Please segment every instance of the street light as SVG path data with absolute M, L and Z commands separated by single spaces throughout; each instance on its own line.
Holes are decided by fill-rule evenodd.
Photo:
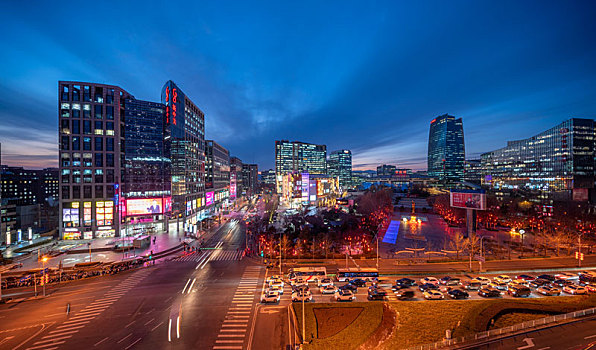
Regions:
M 520 229 L 519 232 L 521 236 L 521 255 L 523 258 L 524 248 L 524 237 L 525 231 L 524 229 Z
M 43 295 L 45 298 L 46 294 L 45 289 L 46 282 L 46 278 L 45 264 L 48 260 L 48 258 L 49 257 L 46 256 L 42 257 L 42 266 L 43 276 L 42 274 L 43 282 Z

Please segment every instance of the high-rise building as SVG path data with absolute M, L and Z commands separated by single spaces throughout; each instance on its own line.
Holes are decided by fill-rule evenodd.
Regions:
M 385 178 L 390 178 L 395 175 L 395 174 L 397 167 L 393 165 L 381 164 L 383 165 L 377 166 L 377 177 L 380 178 L 387 177 Z
M 275 171 L 272 169 L 268 169 L 270 170 L 265 170 L 261 171 L 261 182 L 268 185 L 275 185 Z
M 52 203 L 58 199 L 58 169 L 54 168 L 48 168 L 40 170 L 30 170 L 19 167 L 14 167 L 2 166 L 1 173 L 2 180 L 1 184 L 2 198 L 8 202 L 20 206 L 40 204 L 45 204 L 51 201 Z
M 206 173 L 205 189 L 207 199 L 212 198 L 209 210 L 215 213 L 219 211 L 222 207 L 222 204 L 226 205 L 230 194 L 230 174 L 229 151 L 213 140 L 205 140 L 205 175 Z
M 114 237 L 120 230 L 120 205 L 119 198 L 124 155 L 124 132 L 123 128 L 125 99 L 133 97 L 128 92 L 117 86 L 102 84 L 66 81 L 60 81 L 58 85 L 59 137 L 60 194 L 59 207 L 59 226 L 61 237 L 65 239 L 74 239 L 100 237 Z
M 543 132 L 526 139 L 507 142 L 507 146 L 481 155 L 482 179 L 483 185 L 499 189 L 519 189 L 534 190 L 551 194 L 558 193 L 562 195 L 561 199 L 571 199 L 583 201 L 593 198 L 595 174 L 594 170 L 595 150 L 595 121 L 591 119 L 572 118 Z
M 328 170 L 328 175 L 339 178 L 339 184 L 342 190 L 346 190 L 352 186 L 352 155 L 350 150 L 337 150 L 330 153 L 328 162 L 327 166 Z
M 482 167 L 481 166 L 481 159 L 469 159 L 465 161 L 464 170 L 464 181 L 474 184 L 481 184 L 481 175 L 482 177 L 481 171 Z
M 206 205 L 205 190 L 205 115 L 172 80 L 166 82 L 162 89 L 161 99 L 166 109 L 165 134 L 164 138 L 166 153 L 171 161 L 172 214 L 179 217 L 183 217 L 185 223 L 195 224 L 200 219 L 199 215 L 202 209 Z
M 327 174 L 326 159 L 326 146 L 300 142 L 296 141 L 291 142 L 286 140 L 280 141 L 275 141 L 275 158 L 277 190 L 281 194 L 281 184 L 282 176 L 289 173 L 298 172 L 308 172 L 312 174 Z
M 235 157 L 230 157 L 230 198 L 238 198 L 242 196 L 245 190 L 243 183 L 243 178 L 242 174 L 243 164 L 239 158 Z
M 431 121 L 429 134 L 428 149 L 428 175 L 437 178 L 439 186 L 447 188 L 451 188 L 456 186 L 463 180 L 464 172 L 465 150 L 464 142 L 463 123 L 461 118 L 457 119 L 453 116 L 446 114 L 437 117 Z
M 247 195 L 252 195 L 257 193 L 258 185 L 258 164 L 243 164 L 242 175 L 242 181 Z

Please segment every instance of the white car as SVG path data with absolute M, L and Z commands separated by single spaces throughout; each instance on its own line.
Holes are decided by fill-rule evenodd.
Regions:
M 281 295 L 283 295 L 284 291 L 284 288 L 282 286 L 276 285 L 271 285 L 268 289 L 268 291 L 275 292 L 276 292 Z
M 472 279 L 471 282 L 476 282 L 481 284 L 482 285 L 486 285 L 490 284 L 491 280 L 488 278 L 481 276 L 479 276 Z
M 510 283 L 518 285 L 523 285 L 527 287 L 529 287 L 529 281 L 528 281 L 524 279 L 513 279 Z
M 420 283 L 423 284 L 428 283 L 432 284 L 437 285 L 439 284 L 439 280 L 437 278 L 433 277 L 426 277 L 421 279 L 420 278 Z
M 509 276 L 505 275 L 498 275 L 493 278 L 494 281 L 507 283 L 511 282 L 512 279 Z
M 278 280 L 282 280 L 282 277 L 278 275 L 270 275 L 272 276 L 268 276 L 266 280 L 266 283 L 270 283 L 271 281 Z
M 301 277 L 297 277 L 297 278 L 291 281 L 291 285 L 293 286 L 308 285 L 308 281 L 305 279 Z
M 279 287 L 283 289 L 284 285 L 285 285 L 283 281 L 281 280 L 271 280 L 269 283 L 269 287 L 271 287 L 275 286 Z
M 444 295 L 440 291 L 434 290 L 428 290 L 423 293 L 424 298 L 428 300 L 437 300 L 444 299 Z
M 292 300 L 293 302 L 304 301 L 311 301 L 313 300 L 311 292 L 307 290 L 299 290 L 292 293 Z
M 354 294 L 351 290 L 344 289 L 340 289 L 335 292 L 334 297 L 336 301 L 352 301 L 356 299 L 355 295 Z
M 335 294 L 338 288 L 332 285 L 327 285 L 325 286 L 320 287 L 320 290 L 321 294 Z
M 279 293 L 271 291 L 268 291 L 262 295 L 260 300 L 262 304 L 263 303 L 276 303 L 280 301 L 280 297 Z
M 508 283 L 502 282 L 494 281 L 488 284 L 490 285 L 487 286 L 500 290 L 507 290 L 508 288 Z
M 318 280 L 317 285 L 319 287 L 324 287 L 328 285 L 333 285 L 333 281 L 329 278 L 324 278 L 320 280 Z
M 574 285 L 568 285 L 563 287 L 563 292 L 570 294 L 576 295 L 583 294 L 587 294 L 587 291 L 585 287 Z
M 586 285 L 585 284 L 585 288 L 588 292 L 592 293 L 596 293 L 596 283 L 590 283 Z
M 556 279 L 561 279 L 565 280 L 570 279 L 579 279 L 579 276 L 575 274 L 567 272 L 562 272 L 555 274 L 555 276 Z

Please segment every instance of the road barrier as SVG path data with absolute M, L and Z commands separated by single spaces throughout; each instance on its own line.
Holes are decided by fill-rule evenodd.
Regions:
M 516 324 L 511 326 L 491 330 L 453 339 L 447 339 L 438 342 L 415 346 L 406 348 L 409 350 L 422 350 L 439 349 L 457 345 L 462 346 L 469 345 L 471 348 L 477 345 L 478 342 L 482 342 L 494 339 L 495 338 L 512 333 L 529 330 L 542 326 L 580 317 L 596 314 L 596 308 L 591 308 L 573 312 L 551 316 Z

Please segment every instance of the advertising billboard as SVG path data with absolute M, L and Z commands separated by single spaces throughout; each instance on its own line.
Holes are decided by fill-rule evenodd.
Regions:
M 63 208 L 63 223 L 65 227 L 69 227 L 78 226 L 79 224 L 79 208 Z
M 164 214 L 164 201 L 166 205 L 166 209 L 169 206 L 171 211 L 171 198 L 168 197 L 164 199 L 160 198 L 153 198 L 131 199 L 127 199 L 125 202 L 126 211 L 125 212 L 125 216 L 137 216 L 141 215 Z
M 305 172 L 301 174 L 301 192 L 302 202 L 308 202 L 309 200 L 309 186 L 310 180 L 309 173 Z
M 236 198 L 236 186 L 237 181 L 236 178 L 236 174 L 235 172 L 231 172 L 230 175 L 230 198 Z
M 212 191 L 206 193 L 206 206 L 212 205 L 214 202 L 214 192 Z
M 486 196 L 485 191 L 481 190 L 450 190 L 450 204 L 452 207 L 468 209 L 482 210 L 486 210 Z

